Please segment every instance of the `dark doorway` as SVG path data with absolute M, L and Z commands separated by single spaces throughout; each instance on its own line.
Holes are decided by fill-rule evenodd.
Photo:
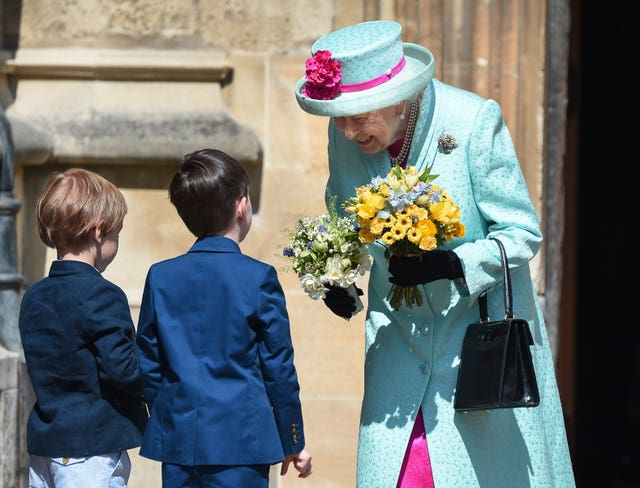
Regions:
M 579 32 L 571 46 L 580 52 L 578 68 L 570 77 L 569 100 L 579 106 L 579 125 L 577 147 L 568 147 L 567 151 L 578 151 L 576 174 L 567 178 L 577 178 L 577 258 L 576 389 L 574 466 L 578 488 L 605 487 L 640 487 L 638 423 L 640 351 L 640 325 L 635 317 L 630 288 L 638 289 L 632 263 L 637 259 L 634 240 L 638 204 L 635 199 L 640 190 L 635 180 L 639 157 L 640 124 L 635 110 L 640 92 L 637 78 L 638 40 L 635 16 L 629 14 L 622 2 L 572 1 L 572 28 Z

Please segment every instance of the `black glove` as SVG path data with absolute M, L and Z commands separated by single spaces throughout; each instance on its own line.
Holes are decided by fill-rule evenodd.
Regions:
M 328 285 L 324 285 L 328 290 L 323 300 L 325 304 L 334 314 L 347 319 L 351 318 L 356 309 L 355 300 L 352 296 L 350 296 L 346 288 Z M 362 296 L 363 292 L 361 289 L 354 285 L 358 296 Z
M 429 283 L 436 280 L 443 279 L 447 279 L 451 280 L 464 277 L 462 266 L 460 260 L 454 252 L 449 250 L 435 250 L 424 252 L 417 256 L 409 257 L 400 257 L 393 254 L 389 260 L 389 272 L 391 275 L 389 280 L 392 284 L 400 286 L 412 286 Z

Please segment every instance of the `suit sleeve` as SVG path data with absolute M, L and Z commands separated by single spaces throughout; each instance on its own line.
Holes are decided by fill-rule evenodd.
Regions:
M 266 270 L 259 286 L 258 315 L 260 322 L 261 336 L 259 344 L 259 352 L 265 385 L 271 402 L 283 449 L 285 455 L 298 454 L 305 446 L 301 405 L 299 397 L 300 388 L 294 362 L 294 352 L 290 332 L 290 325 L 283 291 L 274 268 L 269 266 Z
M 131 318 L 129 306 L 126 296 L 121 289 L 105 280 L 86 288 L 84 303 L 87 312 L 85 333 L 95 350 L 97 364 L 100 381 L 112 388 L 132 397 L 140 397 L 142 393 L 141 380 L 135 344 L 135 329 Z
M 161 354 L 160 351 L 155 309 L 153 301 L 153 295 L 151 287 L 151 273 L 148 273 L 145 283 L 139 316 L 136 341 L 141 372 L 145 399 L 151 409 L 162 380 Z

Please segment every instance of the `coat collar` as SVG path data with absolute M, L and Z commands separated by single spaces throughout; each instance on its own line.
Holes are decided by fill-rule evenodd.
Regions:
M 69 260 L 61 260 L 57 259 L 52 262 L 50 267 L 49 276 L 60 276 L 74 274 L 96 274 L 100 275 L 100 272 L 96 268 L 89 264 L 81 261 Z
M 241 252 L 238 243 L 224 236 L 208 236 L 197 239 L 188 252 L 216 252 L 237 253 Z

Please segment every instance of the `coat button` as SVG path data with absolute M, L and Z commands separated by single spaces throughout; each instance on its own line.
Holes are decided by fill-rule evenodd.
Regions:
M 64 457 L 62 460 L 62 462 L 65 466 L 66 465 L 69 463 L 69 459 L 68 457 Z

